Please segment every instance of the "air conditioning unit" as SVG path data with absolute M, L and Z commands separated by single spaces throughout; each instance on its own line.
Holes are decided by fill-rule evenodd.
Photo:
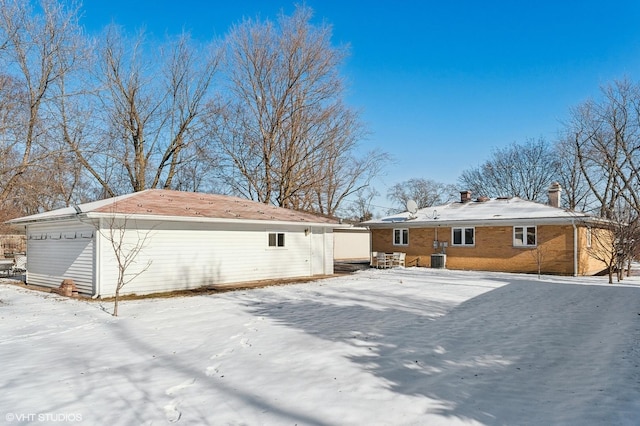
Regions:
M 431 257 L 431 268 L 446 268 L 446 254 L 440 254 L 442 253 L 438 254 L 432 254 Z

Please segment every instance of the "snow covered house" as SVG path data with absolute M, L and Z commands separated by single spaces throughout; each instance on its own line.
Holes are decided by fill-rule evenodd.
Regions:
M 136 246 L 141 249 L 125 272 L 132 281 L 122 288 L 120 294 L 146 294 L 249 281 L 333 274 L 333 229 L 341 226 L 335 220 L 229 196 L 165 190 L 148 190 L 11 220 L 10 225 L 25 227 L 27 237 L 27 284 L 57 288 L 63 279 L 73 279 L 81 294 L 94 297 L 114 296 L 118 273 L 118 257 L 123 258 Z M 124 247 L 117 257 L 113 242 Z
M 569 275 L 592 275 L 603 271 L 607 267 L 605 263 L 591 255 L 592 244 L 601 244 L 602 239 L 592 239 L 592 231 L 600 233 L 602 221 L 587 214 L 559 208 L 560 186 L 554 183 L 549 190 L 549 205 L 524 200 L 516 197 L 491 199 L 483 197 L 473 200 L 469 191 L 463 191 L 459 202 L 410 211 L 362 223 L 371 230 L 373 253 L 406 252 L 405 266 L 443 267 L 452 269 L 536 273 L 539 266 L 541 273 Z

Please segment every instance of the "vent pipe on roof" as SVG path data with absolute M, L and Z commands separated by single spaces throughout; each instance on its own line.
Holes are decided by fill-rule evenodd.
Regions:
M 553 182 L 550 186 L 548 192 L 548 204 L 553 207 L 560 208 L 560 203 L 562 188 L 559 182 Z

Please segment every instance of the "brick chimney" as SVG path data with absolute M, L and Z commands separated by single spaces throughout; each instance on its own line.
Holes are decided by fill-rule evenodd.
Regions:
M 461 197 L 461 203 L 465 203 L 471 201 L 471 191 L 467 191 L 469 190 L 465 191 L 461 191 L 460 193 Z
M 560 184 L 557 182 L 553 182 L 550 186 L 548 192 L 549 205 L 556 208 L 560 207 L 560 202 L 562 189 Z

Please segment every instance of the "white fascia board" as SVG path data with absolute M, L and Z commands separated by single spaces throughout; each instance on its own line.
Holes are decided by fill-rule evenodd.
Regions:
M 369 231 L 369 227 L 367 226 L 358 226 L 348 225 L 346 226 L 342 224 L 333 228 L 337 230 L 337 231 L 342 232 L 364 233 L 370 232 Z
M 56 216 L 51 216 L 35 218 L 14 219 L 4 222 L 7 224 L 16 226 L 19 225 L 24 226 L 37 223 L 41 223 L 55 221 L 65 221 L 74 220 L 77 216 L 77 214 L 67 214 Z
M 278 225 L 297 226 L 310 226 L 328 228 L 332 228 L 342 227 L 346 225 L 315 222 L 291 221 L 263 220 L 246 219 L 224 218 L 193 217 L 173 216 L 147 215 L 133 214 L 120 214 L 89 212 L 85 216 L 90 219 L 95 218 L 108 218 L 134 220 L 157 221 L 185 222 L 192 223 L 224 223 L 235 224 L 240 223 L 244 224 L 274 226 Z

